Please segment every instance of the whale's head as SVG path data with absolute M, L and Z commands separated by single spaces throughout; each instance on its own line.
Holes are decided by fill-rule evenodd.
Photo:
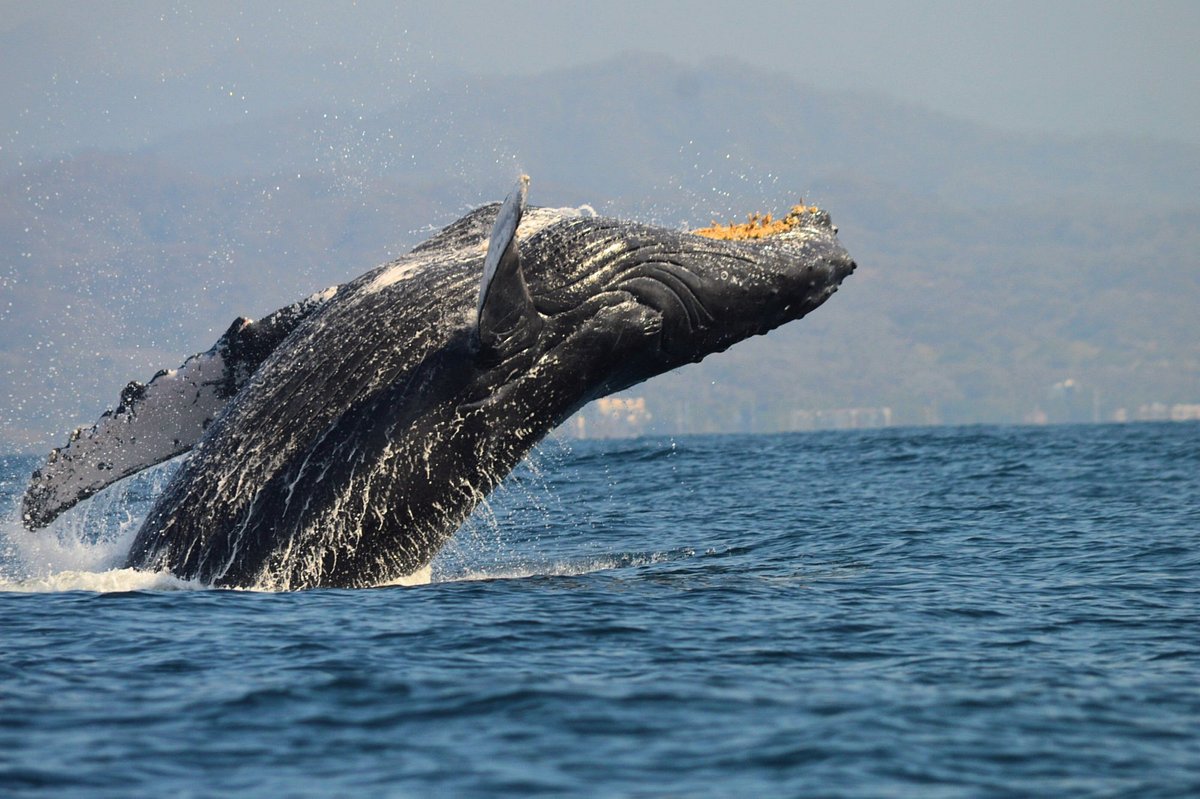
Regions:
M 509 197 L 497 218 L 479 304 L 479 344 L 483 357 L 503 362 L 524 356 L 534 363 L 516 373 L 530 391 L 525 403 L 540 401 L 558 406 L 541 408 L 560 421 L 590 400 L 617 391 L 802 317 L 826 301 L 855 268 L 825 210 L 799 205 L 779 219 L 752 215 L 745 224 L 719 225 L 688 232 L 594 216 L 576 215 L 536 228 L 530 236 L 517 235 L 524 194 L 524 182 Z

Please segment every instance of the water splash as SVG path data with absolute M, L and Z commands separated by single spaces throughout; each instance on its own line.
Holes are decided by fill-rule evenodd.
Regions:
M 569 444 L 550 437 L 533 449 L 511 474 L 488 495 L 482 498 L 472 514 L 431 563 L 431 578 L 434 583 L 460 580 L 470 574 L 507 574 L 544 550 L 546 539 L 558 541 L 563 534 L 562 525 L 557 523 L 556 516 L 566 512 L 549 476 L 557 473 L 570 454 Z
M 19 520 L 19 502 L 25 486 L 6 497 L 0 513 L 0 591 L 100 591 L 167 590 L 203 587 L 198 583 L 189 583 L 167 574 L 121 568 L 133 539 L 153 500 L 162 490 L 180 463 L 177 459 L 145 470 L 137 475 L 117 483 L 69 510 L 48 527 L 34 531 L 27 530 Z
M 597 530 L 597 518 L 580 518 L 578 502 L 571 492 L 579 459 L 566 440 L 551 437 L 538 446 L 498 488 L 480 502 L 479 507 L 428 567 L 387 585 L 410 586 L 452 582 L 583 575 L 601 571 L 650 565 L 693 556 L 690 552 L 581 552 Z M 148 572 L 123 567 L 128 550 L 146 514 L 177 468 L 181 459 L 156 466 L 114 485 L 67 511 L 49 527 L 33 532 L 26 530 L 18 518 L 19 500 L 25 486 L 9 482 L 0 487 L 0 592 L 49 592 L 74 591 L 110 592 L 193 590 L 212 588 L 199 581 L 184 581 L 167 572 Z

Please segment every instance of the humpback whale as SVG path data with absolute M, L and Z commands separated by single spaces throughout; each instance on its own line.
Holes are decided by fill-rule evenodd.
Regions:
M 23 520 L 30 529 L 46 526 L 67 508 L 127 475 L 188 452 L 135 535 L 126 564 L 221 586 L 285 590 L 318 587 L 365 587 L 400 581 L 424 569 L 480 502 L 546 434 L 585 404 L 804 316 L 827 300 L 855 268 L 825 210 L 800 205 L 782 219 L 752 217 L 749 223 L 687 232 L 599 216 L 589 209 L 526 207 L 528 178 L 523 176 L 504 202 L 478 207 L 396 260 L 258 320 L 237 319 L 213 348 L 145 383 L 129 383 L 118 406 L 89 429 L 80 429 L 37 470 L 23 499 Z

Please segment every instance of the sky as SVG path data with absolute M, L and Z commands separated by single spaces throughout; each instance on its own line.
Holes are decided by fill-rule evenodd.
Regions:
M 128 141 L 133 129 L 147 143 L 164 133 L 315 104 L 378 110 L 408 91 L 459 74 L 526 75 L 613 58 L 630 51 L 661 53 L 687 63 L 729 57 L 789 75 L 829 90 L 875 93 L 1002 129 L 1066 136 L 1112 135 L 1200 143 L 1200 2 L 913 2 L 779 3 L 735 10 L 728 2 L 649 1 L 456 3 L 404 2 L 88 2 L 39 0 L 32 2 L 0 2 L 0 51 L 5 52 L 0 83 L 0 160 L 46 157 L 89 146 L 114 146 Z

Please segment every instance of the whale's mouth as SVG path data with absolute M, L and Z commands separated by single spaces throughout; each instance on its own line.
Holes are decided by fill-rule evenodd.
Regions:
M 797 228 L 830 226 L 828 213 L 815 206 L 809 206 L 802 204 L 795 205 L 784 217 L 773 218 L 771 214 L 750 213 L 744 223 L 731 222 L 726 224 L 719 223 L 714 220 L 710 226 L 689 231 L 695 235 L 718 240 L 751 240 L 769 238 L 783 235 Z

